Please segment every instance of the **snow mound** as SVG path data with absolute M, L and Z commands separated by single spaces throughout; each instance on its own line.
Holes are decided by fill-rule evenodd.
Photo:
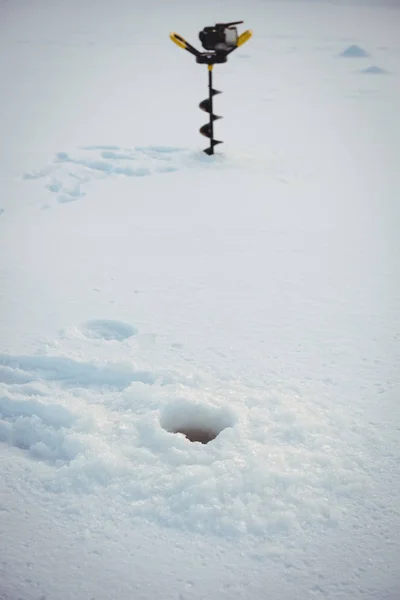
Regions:
M 198 442 L 206 444 L 213 440 L 225 429 L 234 425 L 235 421 L 234 415 L 228 409 L 192 403 L 182 400 L 164 408 L 160 421 L 161 425 L 167 432 L 184 435 L 191 442 Z
M 83 448 L 82 440 L 71 430 L 77 417 L 66 408 L 56 404 L 40 402 L 35 399 L 19 400 L 15 398 L 0 397 L 0 441 L 28 452 L 32 458 L 53 462 L 57 461 L 68 462 L 74 459 Z
M 357 45 L 351 45 L 339 55 L 342 57 L 349 58 L 364 58 L 369 56 L 369 53 L 359 46 Z
M 380 67 L 373 65 L 372 65 L 367 68 L 361 71 L 361 73 L 366 74 L 388 74 L 388 71 Z

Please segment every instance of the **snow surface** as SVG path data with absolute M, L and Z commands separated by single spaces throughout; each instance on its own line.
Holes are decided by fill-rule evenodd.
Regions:
M 398 600 L 400 596 L 399 439 L 400 320 L 399 29 L 399 7 L 368 3 L 236 2 L 166 3 L 18 0 L 0 4 L 1 111 L 0 180 L 0 596 L 1 600 L 88 599 L 278 599 Z M 168 40 L 169 31 L 176 31 L 196 45 L 198 29 L 216 22 L 243 18 L 255 37 L 215 70 L 215 112 L 225 118 L 215 124 L 217 138 L 225 141 L 212 159 L 200 151 L 207 145 L 197 131 L 205 119 L 197 105 L 207 94 L 207 71 Z M 360 77 L 352 61 L 337 60 L 339 53 L 357 42 L 390 77 Z M 207 444 L 191 443 L 180 430 L 203 429 L 217 436 Z

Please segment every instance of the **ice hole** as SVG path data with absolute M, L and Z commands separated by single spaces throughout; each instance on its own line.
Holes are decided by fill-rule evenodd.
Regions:
M 176 434 L 182 434 L 191 442 L 197 442 L 206 444 L 213 440 L 225 429 L 234 425 L 235 421 L 235 416 L 233 412 L 228 409 L 206 405 L 195 404 L 188 401 L 182 400 L 166 407 L 163 412 L 160 420 L 161 426 L 168 432 Z

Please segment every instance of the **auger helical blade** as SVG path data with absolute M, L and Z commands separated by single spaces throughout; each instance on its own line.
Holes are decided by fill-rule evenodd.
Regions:
M 212 113 L 212 101 L 209 99 L 218 94 L 220 94 L 223 92 L 213 89 L 211 89 L 211 93 L 209 97 L 205 99 L 199 104 L 199 108 L 204 111 L 208 113 Z
M 221 141 L 215 140 L 211 140 L 213 141 L 210 141 L 210 147 L 208 148 L 203 151 L 204 152 L 208 155 L 210 155 L 214 154 L 214 147 L 219 144 L 224 143 Z
M 211 139 L 211 124 L 209 123 L 207 123 L 200 128 L 199 132 L 204 136 Z
M 209 96 L 201 102 L 200 101 L 199 108 L 209 114 L 209 122 L 200 128 L 200 133 L 204 136 L 210 139 L 210 144 L 208 148 L 203 151 L 207 154 L 210 155 L 214 154 L 214 147 L 223 142 L 214 139 L 214 128 L 213 126 L 214 122 L 222 117 L 218 116 L 213 113 L 213 97 L 221 92 L 217 90 L 212 87 L 212 65 L 209 65 L 209 77 L 208 81 L 209 85 Z
M 213 122 L 218 119 L 223 118 L 216 115 L 210 115 L 210 122 L 205 124 L 200 128 L 199 132 L 204 136 L 210 139 L 210 144 L 209 148 L 205 149 L 204 152 L 210 155 L 214 153 L 213 150 L 216 145 L 223 143 L 224 142 L 214 139 L 213 134 Z

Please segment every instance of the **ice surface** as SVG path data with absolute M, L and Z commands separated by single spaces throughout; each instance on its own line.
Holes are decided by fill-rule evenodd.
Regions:
M 0 334 L 0 598 L 130 600 L 270 599 L 399 600 L 399 511 L 400 230 L 398 8 L 376 3 L 229 2 L 167 5 L 155 2 L 139 6 L 118 0 L 112 4 L 73 0 L 67 3 L 43 1 L 34 4 L 4 3 L 0 9 L 1 89 Z M 168 40 L 169 31 L 177 31 L 196 44 L 198 28 L 230 18 L 243 18 L 255 36 L 224 65 L 215 68 L 216 112 L 225 117 L 215 124 L 218 139 L 225 140 L 213 158 L 201 152 L 205 142 L 198 132 L 205 119 L 197 104 L 207 95 L 207 71 Z M 391 77 L 361 77 L 353 63 L 336 59 L 355 39 Z

